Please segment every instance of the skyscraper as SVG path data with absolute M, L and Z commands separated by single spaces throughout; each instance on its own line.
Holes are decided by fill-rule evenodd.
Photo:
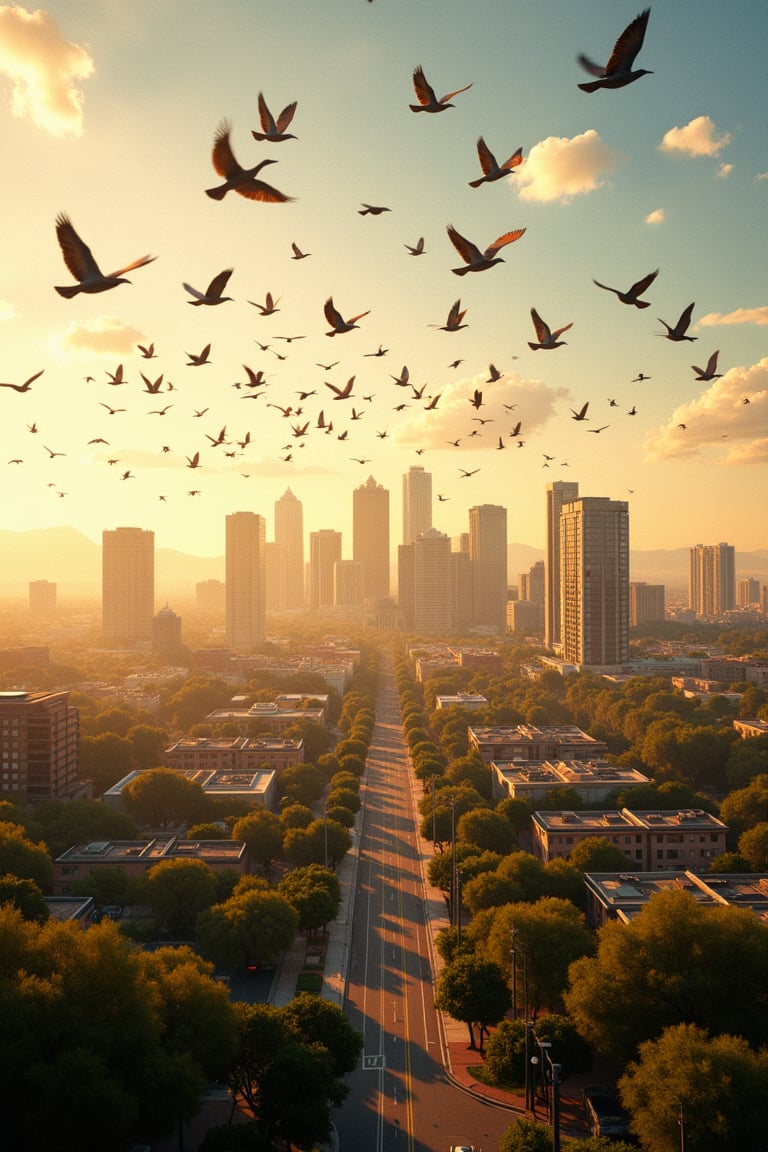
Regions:
M 226 516 L 225 592 L 226 642 L 231 647 L 240 649 L 249 648 L 263 640 L 265 633 L 265 585 L 266 581 L 265 542 L 266 531 L 264 517 L 245 510 Z
M 284 493 L 274 504 L 274 539 L 277 553 L 276 560 L 278 586 L 275 590 L 274 603 L 277 608 L 296 609 L 304 607 L 304 560 L 303 505 L 288 487 Z
M 417 633 L 438 634 L 452 630 L 456 625 L 455 590 L 450 537 L 432 528 L 418 537 L 413 546 L 414 572 L 414 628 Z
M 629 517 L 627 501 L 614 501 L 606 497 L 585 497 L 563 505 L 560 513 L 561 617 L 561 646 L 563 659 L 578 666 L 615 668 L 627 662 L 629 655 Z
M 469 552 L 473 586 L 473 624 L 490 626 L 503 635 L 506 628 L 507 575 L 507 509 L 501 506 L 487 504 L 469 508 Z
M 25 802 L 33 803 L 48 799 L 71 799 L 80 789 L 78 769 L 79 725 L 79 710 L 69 704 L 69 691 L 50 692 L 2 691 L 0 695 L 0 789 L 5 793 L 19 793 Z
M 310 605 L 312 609 L 332 606 L 334 602 L 334 566 L 336 561 L 341 560 L 342 542 L 341 533 L 332 529 L 321 529 L 310 534 Z
M 403 544 L 412 544 L 419 535 L 427 531 L 432 525 L 432 475 L 421 466 L 411 466 L 402 478 L 402 486 Z
M 364 599 L 374 601 L 389 596 L 390 579 L 389 522 L 389 492 L 370 475 L 365 484 L 355 489 L 353 493 L 353 558 L 362 562 L 362 586 Z
M 665 620 L 665 586 L 645 583 L 646 582 L 631 582 L 630 587 L 630 626 L 634 627 L 647 622 L 659 622 Z
M 716 545 L 697 545 L 689 550 L 689 606 L 701 617 L 713 617 L 735 608 L 735 547 L 726 543 L 721 543 Z
M 578 483 L 565 481 L 548 484 L 546 494 L 545 586 L 545 645 L 549 648 L 558 647 L 561 641 L 560 602 L 560 515 L 563 504 L 573 502 L 578 496 Z
M 57 584 L 46 580 L 29 581 L 28 589 L 29 601 L 29 608 L 32 618 L 37 620 L 48 619 L 55 615 L 57 600 Z
M 334 565 L 334 605 L 338 608 L 360 608 L 362 604 L 362 566 L 359 561 L 351 560 L 335 560 Z
M 154 532 L 136 528 L 125 527 L 112 530 L 104 530 L 102 536 L 102 618 L 104 639 L 110 643 L 129 644 L 139 641 L 151 640 L 154 609 Z

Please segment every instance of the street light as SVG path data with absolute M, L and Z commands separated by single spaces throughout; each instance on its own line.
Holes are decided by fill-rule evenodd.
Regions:
M 513 1020 L 517 1021 L 517 999 L 516 976 L 516 940 L 519 930 L 513 927 L 510 929 L 511 941 L 512 969 L 512 1006 Z
M 541 1040 L 536 1036 L 532 1023 L 526 1030 L 526 1082 L 530 1045 L 530 1035 L 535 1040 L 541 1056 L 530 1056 L 530 1063 L 534 1069 L 534 1081 L 531 1091 L 531 1100 L 534 1117 L 536 1116 L 535 1105 L 536 1096 L 535 1081 L 535 1074 L 539 1066 L 545 1091 L 545 1100 L 547 1107 L 548 1121 L 552 1127 L 552 1152 L 560 1152 L 560 1088 L 562 1077 L 562 1066 L 552 1061 L 550 1050 L 551 1042 Z M 526 1087 L 526 1108 L 528 1105 L 528 1091 Z

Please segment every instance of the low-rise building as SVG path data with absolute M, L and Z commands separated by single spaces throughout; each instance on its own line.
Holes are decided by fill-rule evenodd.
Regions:
M 593 927 L 599 927 L 611 919 L 628 923 L 644 908 L 655 894 L 670 889 L 683 889 L 690 892 L 698 902 L 710 907 L 730 906 L 751 908 L 762 921 L 768 921 L 768 874 L 713 874 L 699 875 L 692 870 L 681 872 L 590 873 L 585 875 L 588 920 Z
M 435 698 L 437 711 L 453 707 L 459 708 L 465 711 L 477 711 L 487 706 L 488 700 L 484 695 L 465 692 L 458 692 L 453 695 L 437 695 Z
M 523 724 L 514 726 L 502 726 L 468 727 L 470 749 L 476 751 L 485 762 L 523 760 L 530 761 L 589 760 L 600 760 L 608 753 L 607 744 L 592 737 L 574 725 L 539 726 Z
M 167 767 L 185 771 L 250 772 L 266 768 L 279 772 L 303 761 L 304 744 L 302 739 L 287 739 L 276 737 L 240 737 L 228 738 L 186 737 L 177 741 L 164 751 Z
M 192 766 L 173 769 L 189 780 L 199 784 L 207 795 L 216 798 L 233 798 L 246 801 L 248 805 L 262 806 L 275 811 L 277 803 L 277 769 L 263 767 L 232 769 L 219 769 L 209 765 L 196 767 Z M 104 793 L 103 802 L 123 811 L 123 792 L 127 785 L 139 775 L 139 771 L 132 771 Z
M 537 801 L 554 788 L 568 787 L 577 793 L 584 805 L 601 804 L 612 791 L 648 784 L 649 778 L 635 769 L 617 766 L 606 760 L 583 761 L 572 759 L 556 761 L 533 761 L 491 762 L 494 798 L 498 800 L 507 797 L 526 799 L 535 809 Z
M 187 840 L 171 836 L 144 841 L 97 841 L 73 846 L 54 861 L 53 891 L 55 896 L 67 896 L 75 885 L 90 878 L 96 872 L 105 868 L 118 869 L 128 877 L 140 877 L 160 861 L 185 859 L 201 860 L 215 871 L 232 870 L 242 875 L 247 869 L 247 847 L 244 842 L 228 840 Z
M 279 736 L 288 728 L 298 722 L 306 720 L 319 724 L 325 724 L 325 708 L 298 708 L 294 706 L 283 707 L 275 701 L 269 702 L 257 702 L 246 708 L 233 705 L 228 708 L 216 709 L 205 717 L 206 724 L 235 724 L 243 737 L 256 730 Z

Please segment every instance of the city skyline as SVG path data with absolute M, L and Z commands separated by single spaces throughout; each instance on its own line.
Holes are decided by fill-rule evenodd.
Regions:
M 191 7 L 181 22 L 175 6 L 136 1 L 128 19 L 111 5 L 54 0 L 40 10 L 0 7 L 0 134 L 6 153 L 24 160 L 6 190 L 4 272 L 0 280 L 0 324 L 5 337 L 0 392 L 0 477 L 19 498 L 5 501 L 0 527 L 15 531 L 71 525 L 95 542 L 106 525 L 141 525 L 165 546 L 200 556 L 220 556 L 224 516 L 242 509 L 264 516 L 289 486 L 302 502 L 308 531 L 334 523 L 351 539 L 352 505 L 342 495 L 372 476 L 393 494 L 412 463 L 433 475 L 434 528 L 452 537 L 466 530 L 466 508 L 494 502 L 509 507 L 509 539 L 540 548 L 545 540 L 539 488 L 547 481 L 577 474 L 582 491 L 629 502 L 634 549 L 653 550 L 727 539 L 739 552 L 766 547 L 765 526 L 754 510 L 768 452 L 768 304 L 765 300 L 765 133 L 760 76 L 768 13 L 744 1 L 731 10 L 713 0 L 652 7 L 641 59 L 653 74 L 619 91 L 580 93 L 579 52 L 605 56 L 635 9 L 589 0 L 575 9 L 556 0 L 515 8 L 447 2 L 266 0 L 257 10 L 243 0 Z M 76 287 L 57 240 L 55 221 L 63 212 L 105 270 L 147 254 L 156 258 L 112 291 L 64 299 L 53 287 Z M 244 167 L 269 159 L 268 182 L 292 199 L 284 203 L 257 203 L 231 192 L 220 202 L 205 194 L 219 181 L 212 162 L 213 136 L 229 120 L 232 152 Z M 512 231 L 525 232 L 499 249 L 501 264 L 468 277 L 448 234 L 448 225 L 482 249 Z M 275 113 L 295 99 L 294 140 L 254 141 L 260 92 Z M 413 71 L 421 65 L 438 94 L 467 85 L 442 115 L 413 115 Z M 520 147 L 523 161 L 507 176 L 478 186 L 480 137 L 502 162 Z M 563 347 L 535 348 L 531 309 L 563 337 Z M 221 307 L 202 307 L 197 293 L 232 267 Z M 641 308 L 626 306 L 615 294 L 650 276 Z M 329 338 L 323 305 L 329 300 L 351 327 Z M 687 341 L 661 339 L 693 303 Z M 463 327 L 448 332 L 447 315 L 458 299 Z M 400 518 L 393 509 L 391 555 L 399 542 Z M 207 67 L 189 68 L 205 46 Z

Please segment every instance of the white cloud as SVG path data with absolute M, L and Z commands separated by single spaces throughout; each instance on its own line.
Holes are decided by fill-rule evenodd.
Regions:
M 698 116 L 682 127 L 674 127 L 666 133 L 659 146 L 660 150 L 669 152 L 678 151 L 690 156 L 717 156 L 722 148 L 730 144 L 732 138 L 729 133 L 718 134 L 713 121 L 707 116 Z
M 653 225 L 663 223 L 665 220 L 665 211 L 662 207 L 651 212 L 645 218 L 645 223 Z
M 606 179 L 626 158 L 623 153 L 606 145 L 595 130 L 591 129 L 573 138 L 550 137 L 534 145 L 515 179 L 521 200 L 538 201 L 567 201 L 576 196 L 592 192 L 606 183 Z
M 725 163 L 721 163 L 719 166 L 716 174 L 718 178 L 724 179 L 729 177 L 732 173 L 734 168 L 733 164 Z
M 53 354 L 66 355 L 85 353 L 105 356 L 124 355 L 135 350 L 137 343 L 143 339 L 142 334 L 136 329 L 113 316 L 101 315 L 83 322 L 73 321 L 64 332 L 54 335 L 50 342 Z
M 713 382 L 694 399 L 676 408 L 666 425 L 652 432 L 644 443 L 646 459 L 657 460 L 701 456 L 705 451 L 727 464 L 768 461 L 768 357 L 753 366 L 733 368 Z
M 13 305 L 7 301 L 3 300 L 0 300 L 0 322 L 9 320 L 15 318 L 17 315 L 16 311 Z
M 28 117 L 39 127 L 56 136 L 81 135 L 83 120 L 83 98 L 78 83 L 94 74 L 94 65 L 91 57 L 85 49 L 65 39 L 55 22 L 47 13 L 40 10 L 29 12 L 21 6 L 0 6 L 0 72 L 12 81 L 11 109 L 15 117 Z
M 748 309 L 743 308 L 737 309 L 727 314 L 711 313 L 705 315 L 696 323 L 695 328 L 730 325 L 753 324 L 759 326 L 768 325 L 768 306 L 761 306 Z

